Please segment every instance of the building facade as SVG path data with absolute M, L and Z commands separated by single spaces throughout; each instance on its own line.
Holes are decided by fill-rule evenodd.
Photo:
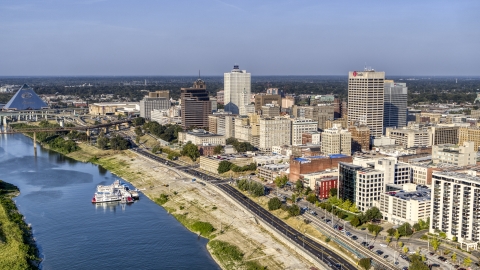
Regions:
M 316 182 L 316 188 L 315 188 L 318 199 L 326 199 L 330 197 L 330 190 L 333 188 L 337 188 L 338 186 L 338 177 L 323 177 L 325 178 L 318 179 Z
M 271 152 L 272 146 L 281 145 L 289 145 L 291 138 L 291 123 L 289 119 L 281 117 L 274 117 L 272 118 L 261 118 L 259 121 L 259 144 L 258 148 L 262 151 L 267 152 Z
M 430 217 L 430 233 L 434 233 L 438 230 L 446 233 L 448 239 L 456 237 L 458 242 L 467 246 L 467 249 L 471 248 L 476 249 L 476 243 L 480 241 L 480 178 L 472 175 L 452 172 L 434 172 L 432 175 L 433 190 L 432 195 L 432 209 Z
M 408 88 L 406 87 L 406 83 L 396 83 L 390 80 L 386 80 L 384 86 L 384 118 L 383 122 L 384 128 L 389 127 L 403 127 L 407 125 L 406 116 L 407 118 L 407 106 Z
M 351 151 L 354 152 L 360 151 L 362 152 L 366 152 L 370 151 L 370 129 L 365 125 L 361 125 L 359 126 L 352 126 L 348 128 L 348 129 L 351 134 Z
M 480 146 L 480 128 L 476 127 L 475 128 L 467 127 L 460 127 L 459 130 L 459 144 L 463 144 L 466 141 L 470 141 L 474 142 L 474 150 L 477 151 Z
M 240 107 L 250 104 L 249 100 L 251 93 L 251 74 L 246 72 L 246 70 L 240 70 L 238 65 L 234 65 L 234 69 L 229 73 L 224 73 L 224 98 L 225 110 L 233 113 L 234 114 L 239 114 L 240 110 Z
M 433 126 L 428 128 L 429 136 L 429 145 L 446 144 L 458 144 L 459 140 L 459 128 L 460 127 L 451 125 L 452 126 Z
M 446 144 L 440 145 L 432 145 L 432 161 L 436 164 L 440 163 L 447 164 L 454 166 L 467 166 L 476 164 L 477 152 L 474 148 L 474 142 L 463 142 L 463 144 L 461 145 Z
M 351 138 L 351 134 L 349 131 L 337 126 L 335 126 L 330 129 L 324 130 L 321 135 L 321 146 L 322 151 L 325 155 L 336 154 L 342 154 L 350 156 L 351 154 L 351 145 L 352 141 Z
M 386 137 L 388 137 L 395 140 L 395 144 L 401 146 L 405 148 L 420 147 L 429 145 L 429 137 L 428 130 L 422 129 L 408 128 L 404 127 L 399 129 L 397 128 L 386 128 Z
M 188 142 L 189 141 L 196 145 L 201 145 L 205 144 L 210 145 L 224 145 L 226 144 L 226 140 L 224 136 L 222 135 L 210 133 L 204 130 L 200 129 L 195 129 L 191 131 L 182 132 L 178 132 L 178 141 L 183 144 Z
M 318 122 L 315 121 L 311 119 L 299 118 L 293 118 L 295 119 L 291 119 L 291 145 L 295 145 L 294 146 L 303 144 L 302 141 L 302 134 L 309 132 L 316 132 L 318 129 Z
M 281 96 L 277 94 L 256 94 L 255 97 L 255 112 L 263 111 L 262 110 L 262 106 L 264 106 L 268 104 L 272 104 L 277 106 L 280 107 L 281 105 Z
M 206 85 L 204 81 L 198 78 L 194 83 L 192 88 L 181 88 L 181 107 L 182 127 L 185 129 L 192 127 L 201 128 L 209 128 L 208 116 L 212 111 L 211 107 L 211 103 L 209 99 L 209 95 L 206 89 Z
M 365 124 L 371 129 L 371 136 L 380 137 L 383 133 L 384 101 L 384 86 L 385 72 L 378 72 L 371 70 L 366 70 L 364 71 L 357 71 L 349 72 L 348 81 L 348 117 L 349 125 L 353 125 L 355 123 Z

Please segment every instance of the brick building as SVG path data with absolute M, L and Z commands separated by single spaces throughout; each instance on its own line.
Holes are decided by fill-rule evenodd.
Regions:
M 322 171 L 328 169 L 334 169 L 338 167 L 338 162 L 353 162 L 352 157 L 340 154 L 334 154 L 336 155 L 322 156 L 300 157 L 294 157 L 293 154 L 290 158 L 290 168 L 289 181 L 295 182 L 299 179 L 301 174 L 305 174 Z
M 328 177 L 322 178 L 316 181 L 316 187 L 315 189 L 318 199 L 325 199 L 329 197 L 329 195 L 330 189 L 339 187 L 338 186 L 338 177 L 332 176 Z

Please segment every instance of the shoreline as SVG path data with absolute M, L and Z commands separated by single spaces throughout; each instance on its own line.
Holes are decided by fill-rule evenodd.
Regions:
M 243 211 L 225 200 L 222 196 L 210 187 L 203 186 L 189 181 L 191 177 L 186 177 L 183 172 L 179 172 L 167 166 L 149 161 L 128 150 L 123 151 L 103 150 L 81 143 L 81 150 L 65 155 L 80 162 L 88 162 L 100 166 L 131 183 L 135 187 L 142 190 L 143 194 L 175 217 L 179 223 L 192 232 L 209 239 L 206 248 L 212 258 L 221 269 L 261 269 L 265 266 L 269 269 L 308 269 L 311 264 L 258 227 Z M 221 254 L 217 254 L 210 244 L 213 240 L 238 248 L 242 254 L 240 259 L 227 259 Z M 215 229 L 210 233 L 205 235 L 194 230 L 191 225 L 196 222 L 209 224 Z M 168 200 L 160 204 L 157 199 L 162 195 L 168 195 Z
M 17 197 L 21 193 L 18 187 L 12 184 L 0 180 L 0 264 L 7 269 L 31 269 L 35 270 L 40 269 L 41 260 L 38 247 L 32 233 L 31 227 L 25 223 L 24 216 L 19 211 L 13 198 Z

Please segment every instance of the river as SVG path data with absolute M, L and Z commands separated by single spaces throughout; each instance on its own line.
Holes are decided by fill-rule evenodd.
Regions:
M 79 162 L 49 150 L 38 147 L 35 157 L 32 139 L 20 134 L 15 135 L 1 135 L 0 140 L 0 179 L 18 186 L 21 193 L 15 200 L 18 208 L 25 217 L 26 222 L 30 224 L 43 261 L 41 265 L 42 269 L 190 269 L 220 269 L 206 249 L 207 239 L 201 238 L 186 229 L 162 208 L 141 194 L 140 200 L 130 205 L 113 204 L 109 205 L 94 205 L 90 201 L 98 184 L 108 185 L 118 178 L 100 166 Z

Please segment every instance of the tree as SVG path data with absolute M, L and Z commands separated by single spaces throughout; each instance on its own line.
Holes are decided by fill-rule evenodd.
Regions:
M 454 252 L 451 257 L 452 261 L 455 262 L 457 261 L 457 254 Z
M 297 191 L 301 191 L 303 188 L 304 187 L 303 182 L 302 180 L 297 180 L 296 184 L 295 182 L 295 187 Z
M 107 148 L 108 143 L 108 139 L 102 136 L 100 137 L 98 137 L 97 142 L 97 147 L 103 150 Z
M 182 149 L 181 153 L 182 155 L 190 157 L 192 161 L 196 161 L 197 158 L 200 157 L 200 153 L 197 146 L 189 141 L 190 142 L 187 142 Z
M 111 138 L 110 139 L 110 145 L 111 149 L 116 150 L 125 150 L 129 148 L 130 144 L 130 142 L 119 135 L 116 136 Z
M 371 258 L 363 258 L 359 260 L 358 265 L 362 267 L 363 269 L 368 270 L 370 269 L 371 265 Z
M 282 205 L 282 203 L 278 197 L 274 197 L 270 199 L 268 203 L 268 209 L 271 211 L 279 209 Z
M 395 230 L 394 237 L 396 240 L 397 242 L 401 236 L 398 230 Z
M 316 202 L 317 202 L 317 198 L 315 194 L 313 193 L 311 193 L 307 195 L 306 200 L 309 202 L 313 204 Z
M 291 208 L 290 206 L 288 210 L 290 216 L 296 216 L 300 215 L 300 209 L 296 204 L 292 204 Z
M 348 199 L 344 201 L 340 206 L 340 208 L 348 211 L 352 204 L 350 200 L 349 201 Z
M 413 234 L 413 232 L 410 224 L 406 222 L 399 227 L 397 229 L 400 234 L 400 235 L 404 236 L 408 236 L 412 234 Z
M 470 256 L 469 258 L 468 256 L 464 258 L 463 263 L 464 266 L 469 267 L 472 262 L 472 259 L 471 261 Z
M 409 248 L 406 246 L 404 248 L 403 246 L 403 251 L 406 255 L 409 251 Z
M 400 242 L 397 243 L 397 244 L 400 248 L 403 247 L 404 243 L 400 241 Z
M 365 214 L 368 221 L 375 219 L 381 219 L 383 217 L 380 211 L 377 207 L 372 207 L 366 211 Z
M 337 196 L 338 189 L 336 188 L 331 188 L 329 191 L 329 193 L 330 197 Z
M 358 211 L 357 207 L 356 207 L 355 203 L 352 203 L 349 209 L 347 210 L 353 213 L 357 213 Z
M 425 257 L 423 255 L 421 256 L 420 256 L 416 254 L 409 256 L 411 263 L 410 261 L 409 269 L 416 270 L 429 270 L 429 267 L 425 264 L 423 258 L 421 257 Z
M 386 240 L 385 240 L 387 243 L 387 247 L 389 245 L 392 240 L 392 237 L 391 236 L 387 236 Z
M 434 237 L 430 239 L 430 244 L 434 250 L 436 252 L 440 246 L 441 242 L 438 238 Z
M 354 216 L 350 222 L 351 225 L 355 227 L 359 227 L 357 226 L 361 225 L 361 223 L 360 219 L 356 216 Z
M 391 228 L 387 230 L 387 232 L 389 236 L 393 236 L 395 234 L 396 230 L 393 228 Z
M 140 126 L 136 126 L 138 127 L 135 127 L 134 131 L 136 135 L 140 137 L 141 136 L 143 136 L 143 132 L 141 127 Z
M 230 171 L 230 169 L 233 164 L 231 162 L 224 160 L 220 162 L 217 170 L 219 174 L 223 174 L 222 173 Z
M 138 118 L 133 118 L 132 121 L 133 125 L 136 126 L 140 126 L 145 124 L 145 118 L 141 117 L 136 117 Z
M 281 175 L 283 176 L 277 176 L 274 181 L 276 186 L 280 188 L 284 187 L 285 185 L 288 181 L 288 179 L 286 175 Z
M 221 154 L 223 150 L 223 146 L 222 145 L 219 145 L 215 146 L 215 147 L 213 151 L 214 154 Z

